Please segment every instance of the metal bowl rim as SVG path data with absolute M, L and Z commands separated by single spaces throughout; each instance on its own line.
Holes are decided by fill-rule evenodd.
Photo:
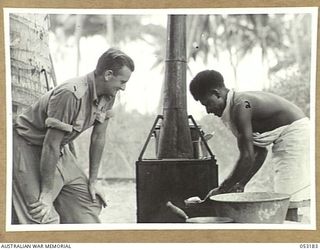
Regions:
M 208 219 L 208 221 L 207 223 L 230 223 L 234 222 L 234 219 L 230 218 L 231 217 L 219 216 L 198 216 L 194 217 L 191 217 L 187 219 L 186 218 L 186 222 L 190 223 L 191 222 L 192 224 L 193 220 L 195 222 L 200 219 Z M 210 219 L 214 220 L 211 222 L 209 222 Z M 204 223 L 205 225 L 205 222 L 203 222 Z
M 210 199 L 211 200 L 215 202 L 234 203 L 250 203 L 263 202 L 282 201 L 291 199 L 289 194 L 270 192 L 244 192 L 242 193 L 228 193 L 220 194 L 209 197 Z M 278 197 L 265 198 L 261 199 L 253 200 L 223 200 L 218 198 L 224 196 L 228 196 L 231 194 L 236 194 L 240 195 L 245 194 L 264 194 L 277 195 Z

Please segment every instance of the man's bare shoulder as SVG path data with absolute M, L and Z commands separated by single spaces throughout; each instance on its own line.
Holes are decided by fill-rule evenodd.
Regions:
M 243 91 L 241 92 L 235 92 L 235 99 L 236 101 L 253 100 L 263 101 L 268 100 L 281 99 L 285 99 L 281 97 L 272 93 L 264 91 Z
M 276 95 L 272 93 L 260 91 L 248 91 L 246 92 L 236 92 L 234 100 L 234 107 L 242 107 L 242 111 L 246 107 L 251 110 L 254 131 L 258 132 L 269 131 L 280 126 L 286 125 L 305 116 L 299 107 L 298 107 L 293 103 L 280 96 Z M 240 113 L 234 112 L 233 115 L 236 116 L 242 114 Z
M 241 104 L 246 103 L 253 108 L 261 108 L 268 107 L 269 109 L 274 107 L 276 109 L 280 107 L 284 108 L 289 108 L 295 105 L 284 98 L 282 97 L 269 92 L 261 91 L 246 91 L 242 92 L 237 92 L 235 93 L 234 104 Z

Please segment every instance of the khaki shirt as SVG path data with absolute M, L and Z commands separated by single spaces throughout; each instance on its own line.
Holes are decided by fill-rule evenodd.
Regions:
M 31 106 L 23 113 L 17 116 L 14 126 L 18 134 L 24 138 L 29 143 L 35 145 L 42 145 L 48 128 L 55 128 L 66 132 L 62 142 L 62 146 L 67 144 L 78 136 L 82 132 L 92 126 L 97 122 L 102 123 L 107 119 L 109 119 L 112 115 L 111 109 L 114 103 L 115 98 L 102 97 L 98 98 L 95 85 L 94 74 L 93 72 L 84 76 L 75 78 L 67 81 L 50 91 L 40 98 L 36 103 Z

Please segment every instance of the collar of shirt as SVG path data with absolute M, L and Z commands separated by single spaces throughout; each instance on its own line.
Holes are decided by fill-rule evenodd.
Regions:
M 97 96 L 96 87 L 94 71 L 87 75 L 87 80 L 91 95 L 91 99 L 97 107 L 98 106 L 102 107 L 106 106 L 106 104 L 111 102 L 115 99 L 112 97 L 103 96 L 100 98 Z
M 92 101 L 97 105 L 99 104 L 99 101 L 96 90 L 96 85 L 95 80 L 94 71 L 90 73 L 87 75 L 89 90 L 90 88 L 91 97 Z

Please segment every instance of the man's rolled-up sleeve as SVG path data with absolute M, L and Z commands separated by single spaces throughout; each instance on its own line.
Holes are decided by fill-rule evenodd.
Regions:
M 47 114 L 47 118 L 44 125 L 48 128 L 53 128 L 61 130 L 67 132 L 72 132 L 73 128 L 72 124 L 78 112 L 79 108 L 79 101 L 72 92 L 68 90 L 63 89 L 53 93 L 53 94 L 50 98 L 48 105 Z

